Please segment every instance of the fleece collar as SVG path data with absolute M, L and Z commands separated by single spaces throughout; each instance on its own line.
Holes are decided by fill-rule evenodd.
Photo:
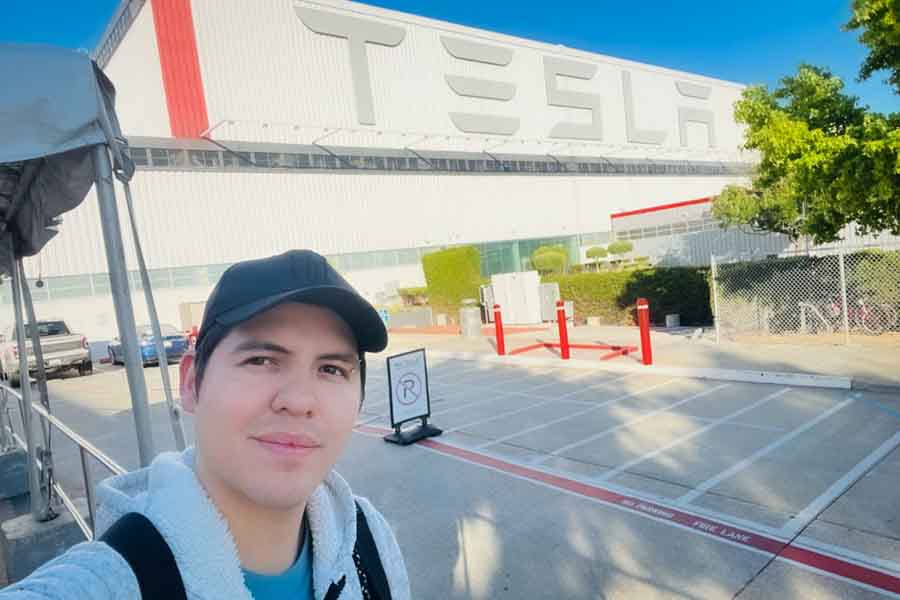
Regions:
M 195 473 L 195 455 L 193 447 L 181 453 L 169 452 L 160 454 L 149 467 L 105 480 L 98 487 L 97 534 L 102 535 L 117 519 L 130 512 L 138 512 L 151 520 L 166 540 L 171 548 L 189 596 L 195 598 L 253 600 L 244 583 L 236 546 L 224 517 L 206 494 Z M 331 583 L 346 575 L 347 565 L 352 565 L 352 550 L 356 540 L 356 513 L 354 499 L 348 484 L 333 470 L 314 491 L 309 499 L 306 512 L 313 543 L 313 576 L 315 597 L 323 597 Z

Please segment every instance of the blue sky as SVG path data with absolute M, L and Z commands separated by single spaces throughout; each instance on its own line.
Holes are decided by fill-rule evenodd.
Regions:
M 848 20 L 850 0 L 763 0 L 736 2 L 705 0 L 652 0 L 644 2 L 613 0 L 557 0 L 553 2 L 526 0 L 456 0 L 452 1 L 396 0 L 369 0 L 370 4 L 509 34 L 744 83 L 765 83 L 771 87 L 803 61 L 826 66 L 845 80 L 848 90 L 877 111 L 900 111 L 900 101 L 883 82 L 882 72 L 864 84 L 854 82 L 858 68 L 866 51 L 856 40 L 856 33 L 841 32 L 841 25 Z M 119 0 L 90 0 L 82 3 L 69 0 L 3 0 L 4 19 L 0 22 L 0 41 L 42 42 L 92 50 Z M 238 0 L 268 2 L 276 0 Z

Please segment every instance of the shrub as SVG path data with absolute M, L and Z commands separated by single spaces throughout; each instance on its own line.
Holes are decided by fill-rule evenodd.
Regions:
M 434 252 L 423 256 L 422 262 L 426 280 L 430 305 L 438 312 L 447 312 L 453 315 L 461 305 L 461 301 L 466 298 L 479 299 L 479 287 L 482 281 L 480 270 L 480 254 L 474 246 L 463 246 Z
M 405 304 L 412 305 L 425 304 L 428 296 L 428 291 L 427 287 L 411 287 L 407 288 L 398 288 L 398 294 Z
M 550 273 L 563 273 L 567 270 L 569 259 L 568 251 L 563 246 L 543 246 L 538 248 L 532 253 L 531 262 L 536 270 L 541 274 Z
M 619 240 L 613 242 L 608 245 L 607 249 L 610 254 L 618 256 L 623 255 L 633 250 L 633 244 L 628 241 Z
M 592 247 L 587 250 L 586 254 L 587 258 L 594 259 L 604 258 L 608 256 L 608 252 L 606 248 L 600 247 Z
M 711 323 L 710 294 L 707 269 L 691 268 L 652 268 L 641 270 L 548 276 L 544 280 L 558 282 L 562 299 L 574 301 L 576 314 L 580 316 L 596 316 L 610 324 L 630 324 L 635 322 L 634 307 L 637 298 L 644 297 L 649 300 L 651 311 L 651 322 L 663 323 L 666 314 L 679 313 L 684 325 L 702 325 Z

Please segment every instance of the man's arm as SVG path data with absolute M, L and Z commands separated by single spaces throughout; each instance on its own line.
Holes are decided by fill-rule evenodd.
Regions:
M 114 550 L 102 542 L 86 542 L 72 548 L 64 554 L 40 567 L 25 579 L 0 590 L 0 600 L 87 600 L 140 600 L 140 592 L 136 579 L 126 561 Z

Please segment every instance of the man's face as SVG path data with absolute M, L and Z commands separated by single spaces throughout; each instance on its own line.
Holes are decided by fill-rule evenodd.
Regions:
M 235 328 L 221 341 L 210 356 L 199 391 L 194 392 L 195 374 L 191 363 L 181 384 L 182 400 L 187 411 L 195 414 L 198 476 L 211 496 L 250 502 L 274 510 L 287 510 L 302 504 L 335 464 L 350 436 L 362 397 L 356 340 L 346 323 L 331 310 L 309 304 L 287 303 L 270 310 Z

